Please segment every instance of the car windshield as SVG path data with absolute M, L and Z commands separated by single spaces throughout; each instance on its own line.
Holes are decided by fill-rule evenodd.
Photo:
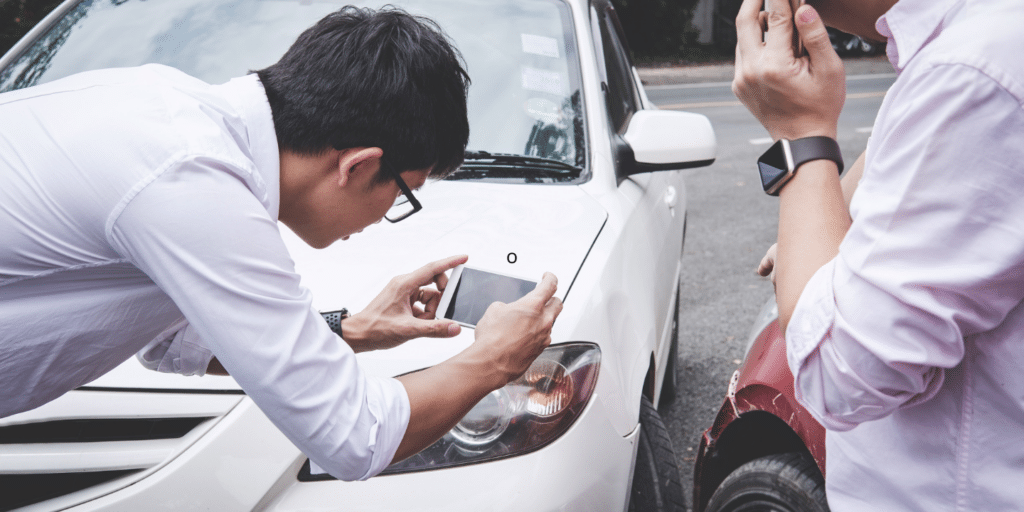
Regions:
M 316 0 L 81 0 L 36 41 L 0 71 L 0 92 L 46 83 L 75 73 L 95 69 L 158 63 L 172 66 L 209 83 L 220 83 L 274 63 L 304 29 L 342 6 L 360 2 Z M 450 36 L 464 56 L 471 81 L 468 100 L 471 133 L 468 147 L 474 152 L 530 156 L 562 162 L 583 171 L 585 159 L 579 66 L 569 7 L 559 0 L 402 0 L 402 9 L 434 19 Z M 531 182 L 562 182 L 566 179 L 537 179 L 528 165 L 519 165 L 517 171 L 501 170 L 499 181 L 519 178 Z M 478 161 L 471 172 L 458 179 L 489 179 Z

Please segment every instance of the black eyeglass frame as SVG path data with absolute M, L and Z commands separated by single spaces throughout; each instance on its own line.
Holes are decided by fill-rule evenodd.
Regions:
M 396 218 L 390 218 L 385 214 L 385 219 L 391 223 L 397 223 L 407 218 L 422 209 L 421 203 L 416 199 L 411 190 L 401 177 L 399 173 L 390 166 L 387 166 L 381 159 L 381 166 L 384 167 L 385 171 L 392 175 L 403 194 L 412 206 L 411 210 Z

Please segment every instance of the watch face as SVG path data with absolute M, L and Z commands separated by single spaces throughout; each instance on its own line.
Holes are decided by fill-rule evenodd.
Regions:
M 775 196 L 789 175 L 786 153 L 781 140 L 776 143 L 759 158 L 757 162 L 763 189 L 767 193 Z

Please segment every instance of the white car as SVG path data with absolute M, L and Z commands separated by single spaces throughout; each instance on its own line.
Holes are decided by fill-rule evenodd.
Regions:
M 322 311 L 363 308 L 391 277 L 450 254 L 469 254 L 471 266 L 538 281 L 545 270 L 557 275 L 564 308 L 552 331 L 553 344 L 521 379 L 489 395 L 453 430 L 434 445 L 365 482 L 340 482 L 322 474 L 278 431 L 230 377 L 185 377 L 148 371 L 133 359 L 93 382 L 35 410 L 0 420 L 0 509 L 49 510 L 468 510 L 685 510 L 675 457 L 655 406 L 674 391 L 677 298 L 686 215 L 686 192 L 681 169 L 712 163 L 717 143 L 709 121 L 701 115 L 655 110 L 644 94 L 608 0 L 419 0 L 400 3 L 408 12 L 433 17 L 463 52 L 472 81 L 469 96 L 471 136 L 465 166 L 448 180 L 432 183 L 417 192 L 423 211 L 398 224 L 381 224 L 324 250 L 313 250 L 281 228 L 304 281 Z M 0 60 L 0 92 L 34 85 L 89 69 L 163 63 L 215 84 L 275 62 L 300 32 L 344 3 L 320 0 L 71 0 L 65 2 Z M 472 344 L 472 328 L 452 339 L 417 339 L 391 350 L 359 354 L 360 364 L 371 374 L 393 376 L 432 366 Z

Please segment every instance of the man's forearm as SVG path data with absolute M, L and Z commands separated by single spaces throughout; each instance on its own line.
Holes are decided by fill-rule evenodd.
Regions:
M 783 333 L 787 327 L 801 293 L 813 274 L 838 253 L 838 248 L 850 225 L 850 219 L 835 163 L 828 160 L 815 160 L 802 165 L 780 193 L 780 213 L 775 282 L 780 326 Z

